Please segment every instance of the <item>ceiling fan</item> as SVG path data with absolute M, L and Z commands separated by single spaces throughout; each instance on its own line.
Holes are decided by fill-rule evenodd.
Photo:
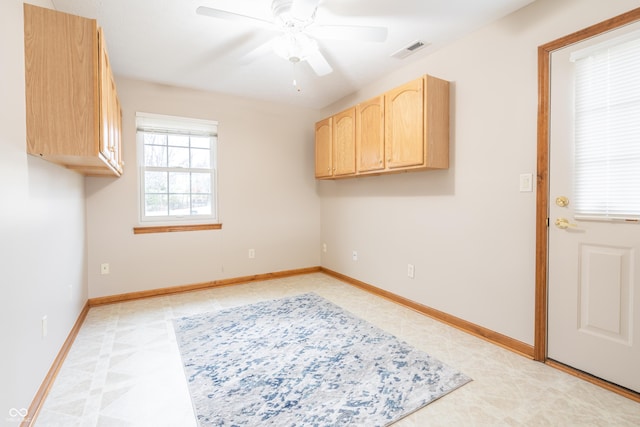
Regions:
M 378 42 L 384 42 L 387 37 L 387 28 L 370 26 L 330 25 L 319 25 L 315 23 L 316 13 L 321 0 L 273 0 L 271 7 L 273 17 L 271 21 L 204 6 L 197 7 L 196 14 L 232 21 L 241 22 L 279 32 L 279 34 L 257 48 L 245 55 L 245 60 L 250 60 L 271 50 L 279 56 L 295 64 L 299 62 L 306 61 L 318 76 L 323 76 L 332 72 L 332 68 L 320 50 L 316 39 L 333 39 Z

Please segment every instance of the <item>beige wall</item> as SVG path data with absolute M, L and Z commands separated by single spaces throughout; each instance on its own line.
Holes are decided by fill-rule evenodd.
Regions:
M 405 67 L 324 110 L 324 117 L 426 73 L 452 81 L 451 169 L 446 170 L 318 183 L 317 188 L 322 197 L 322 242 L 327 242 L 328 250 L 322 257 L 323 266 L 533 345 L 534 305 L 535 193 L 519 193 L 519 174 L 536 172 L 537 46 L 639 6 L 638 0 L 539 0 L 528 7 L 461 39 L 414 64 Z M 407 277 L 408 263 L 415 264 L 415 280 Z M 351 261 L 352 250 L 358 250 L 359 261 Z
M 87 299 L 86 275 L 84 180 L 80 175 L 26 154 L 26 127 L 24 92 L 23 3 L 19 0 L 3 0 L 0 4 L 0 115 L 0 228 L 0 343 L 0 425 L 18 425 L 8 416 L 11 408 L 19 409 L 28 407 Z M 46 338 L 41 337 L 41 318 L 46 315 L 48 319 L 48 334 Z M 33 2 L 51 8 L 48 1 Z
M 122 103 L 125 173 L 120 179 L 87 178 L 88 259 L 89 295 L 95 297 L 258 274 L 319 265 L 320 203 L 313 176 L 313 124 L 317 111 L 291 107 L 228 96 L 117 78 L 118 92 Z M 215 120 L 219 122 L 218 170 L 220 219 L 223 224 L 223 230 L 142 235 L 133 235 L 132 228 L 138 224 L 138 180 L 136 164 L 135 115 L 137 111 Z M 99 265 L 106 262 L 110 264 L 110 275 L 99 275 Z M 247 259 L 250 247 L 256 250 L 256 259 Z
M 126 173 L 121 179 L 83 178 L 62 168 L 25 154 L 24 73 L 21 0 L 0 2 L 0 170 L 0 245 L 2 360 L 0 367 L 0 422 L 10 409 L 28 406 L 87 298 L 317 265 L 319 264 L 531 344 L 533 340 L 535 194 L 518 192 L 518 174 L 535 172 L 536 105 L 536 46 L 640 5 L 638 0 L 543 0 L 392 74 L 320 112 L 117 78 L 123 108 Z M 313 180 L 313 121 L 423 74 L 428 73 L 453 81 L 451 169 L 447 170 L 329 182 Z M 138 206 L 134 117 L 136 111 L 214 119 L 220 121 L 219 203 L 223 230 L 133 236 L 131 228 L 137 224 Z M 41 317 L 48 315 L 49 336 L 41 339 Z M 111 274 L 101 277 L 98 266 L 105 261 L 111 264 Z M 407 263 L 415 264 L 416 279 L 406 278 Z M 257 250 L 254 261 L 247 258 L 249 247 Z M 359 261 L 351 261 L 351 250 L 359 251 Z M 321 255 L 320 242 L 327 242 L 328 252 Z M 52 7 L 47 0 L 37 2 Z

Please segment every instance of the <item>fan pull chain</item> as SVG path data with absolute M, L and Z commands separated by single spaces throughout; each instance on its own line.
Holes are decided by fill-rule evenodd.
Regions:
M 299 61 L 291 61 L 292 65 L 293 82 L 292 83 L 297 92 L 300 93 L 302 92 L 302 88 L 298 85 L 296 77 L 296 65 L 297 65 Z

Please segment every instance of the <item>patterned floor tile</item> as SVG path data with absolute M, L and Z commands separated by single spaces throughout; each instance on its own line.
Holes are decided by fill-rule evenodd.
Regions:
M 640 426 L 640 404 L 612 393 L 547 366 L 527 359 L 384 299 L 377 297 L 322 274 L 306 275 L 127 302 L 91 308 L 36 421 L 36 427 L 196 427 L 195 420 L 172 325 L 173 318 L 310 292 L 314 292 L 473 378 L 473 382 L 397 422 L 393 427 L 459 426 Z

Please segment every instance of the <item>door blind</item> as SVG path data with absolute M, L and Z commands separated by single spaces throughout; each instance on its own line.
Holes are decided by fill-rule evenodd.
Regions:
M 597 219 L 640 219 L 640 33 L 624 37 L 574 53 L 571 58 L 575 63 L 575 120 L 574 139 L 575 149 L 574 204 L 576 217 L 589 217 Z

